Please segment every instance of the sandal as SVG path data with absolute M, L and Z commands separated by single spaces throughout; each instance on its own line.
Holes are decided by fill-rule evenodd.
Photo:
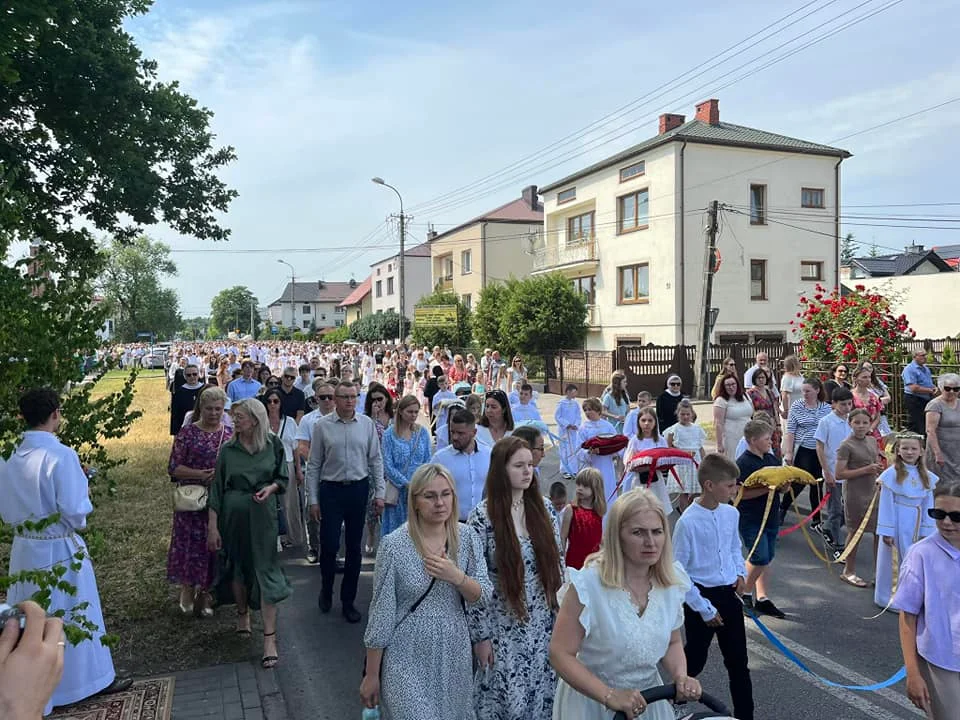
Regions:
M 251 628 L 248 626 L 244 628 L 239 627 L 239 618 L 247 617 L 249 614 L 249 610 L 242 612 L 237 611 L 238 621 L 238 626 L 236 630 L 237 635 L 242 638 L 249 638 L 252 634 Z
M 859 588 L 867 588 L 868 584 L 861 578 L 855 574 L 850 575 L 840 574 L 840 579 L 844 582 L 852 586 Z
M 279 659 L 279 655 L 264 655 L 261 660 L 261 664 L 264 669 L 273 669 L 278 663 Z M 263 633 L 264 638 L 276 636 L 276 631 L 272 633 Z

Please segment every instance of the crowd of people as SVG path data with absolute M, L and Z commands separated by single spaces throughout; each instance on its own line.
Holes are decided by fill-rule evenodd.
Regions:
M 263 667 L 278 665 L 277 608 L 292 592 L 280 560 L 285 547 L 320 565 L 318 609 L 331 613 L 338 579 L 340 613 L 349 624 L 364 619 L 356 600 L 363 553 L 377 556 L 374 589 L 365 632 L 366 660 L 360 693 L 363 704 L 387 718 L 563 719 L 674 716 L 667 702 L 646 703 L 639 691 L 662 683 L 658 664 L 676 685 L 678 703 L 698 699 L 698 680 L 714 635 L 725 660 L 736 718 L 751 720 L 755 714 L 743 615 L 786 616 L 771 597 L 777 536 L 798 490 L 810 488 L 810 524 L 843 567 L 841 580 L 860 589 L 871 585 L 857 575 L 857 548 L 864 534 L 873 534 L 876 565 L 875 601 L 881 608 L 899 610 L 909 698 L 938 720 L 960 704 L 960 647 L 950 624 L 960 613 L 955 590 L 960 566 L 959 377 L 944 373 L 935 384 L 923 374 L 923 356 L 904 372 L 904 391 L 928 396 L 923 419 L 928 441 L 915 431 L 893 432 L 884 413 L 891 396 L 868 363 L 836 368 L 828 382 L 802 375 L 796 358 L 786 358 L 780 383 L 766 353 L 741 377 L 729 362 L 716 380 L 713 409 L 717 453 L 706 453 L 707 437 L 677 375 L 669 377 L 661 393 L 628 398 L 625 373 L 615 372 L 603 396 L 579 399 L 577 385 L 567 386 L 548 429 L 521 357 L 504 364 L 494 350 L 464 357 L 442 350 L 286 343 L 237 346 L 210 344 L 173 346 L 168 374 L 173 441 L 168 470 L 176 499 L 167 570 L 182 612 L 209 618 L 219 604 L 235 603 L 237 634 L 251 635 L 250 610 L 263 614 Z M 696 460 L 667 472 L 626 471 L 635 454 L 672 447 Z M 744 486 L 745 480 L 782 465 L 799 467 L 824 482 L 811 485 Z M 538 475 L 548 436 L 556 440 L 564 481 L 545 483 Z M 626 447 L 610 454 L 588 441 L 623 435 Z M 81 507 L 60 531 L 71 538 L 85 514 Z M 5 522 L 36 515 L 40 507 L 2 513 Z M 49 412 L 36 428 L 52 434 Z M 136 362 L 126 349 L 117 349 L 124 362 Z M 9 462 L 0 479 L 11 479 L 15 471 Z M 53 542 L 17 536 L 15 543 Z M 76 477 L 73 493 L 87 486 Z

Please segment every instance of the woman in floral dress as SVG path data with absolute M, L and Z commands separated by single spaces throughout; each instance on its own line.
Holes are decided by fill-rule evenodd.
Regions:
M 769 414 L 773 422 L 772 451 L 778 459 L 782 458 L 782 436 L 781 425 L 779 421 L 780 407 L 780 400 L 775 394 L 770 384 L 769 374 L 764 369 L 757 369 L 752 378 L 753 386 L 746 390 L 746 395 L 751 402 L 755 411 L 762 411 Z
M 865 409 L 871 418 L 870 435 L 876 439 L 879 448 L 883 448 L 883 441 L 879 426 L 883 415 L 884 407 L 880 398 L 873 389 L 874 372 L 871 367 L 865 367 L 861 365 L 855 370 L 853 378 L 854 383 L 852 389 L 854 407 Z
M 547 720 L 551 719 L 557 679 L 549 660 L 549 643 L 558 607 L 557 594 L 561 584 L 563 570 L 559 547 L 559 528 L 534 480 L 532 453 L 527 443 L 519 437 L 506 437 L 496 443 L 492 452 L 486 487 L 488 496 L 469 514 L 468 523 L 480 538 L 493 590 L 493 597 L 484 607 L 470 606 L 468 612 L 476 659 L 479 667 L 474 693 L 478 720 Z
M 197 512 L 174 512 L 172 532 L 167 561 L 167 576 L 169 581 L 181 587 L 179 602 L 181 611 L 186 614 L 196 611 L 203 617 L 213 616 L 212 602 L 209 591 L 214 579 L 214 555 L 207 549 L 208 513 L 205 509 Z M 169 460 L 168 471 L 172 482 L 183 484 L 201 484 L 209 487 L 212 482 L 219 448 L 232 437 L 233 430 L 222 423 L 226 395 L 222 389 L 211 385 L 202 390 L 198 401 L 200 419 L 183 427 L 176 436 Z

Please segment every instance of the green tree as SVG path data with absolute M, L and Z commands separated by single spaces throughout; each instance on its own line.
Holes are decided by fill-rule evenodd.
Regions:
M 944 346 L 941 356 L 940 363 L 940 370 L 939 374 L 950 373 L 958 373 L 958 359 L 952 344 L 948 341 Z
M 209 317 L 204 317 L 199 316 L 183 320 L 182 332 L 185 339 L 194 340 L 203 340 L 207 338 L 210 325 L 210 321 Z
M 847 266 L 851 265 L 852 261 L 857 255 L 860 249 L 859 243 L 856 241 L 853 233 L 849 233 L 841 240 L 840 255 L 840 262 L 841 266 Z
M 169 246 L 140 235 L 130 243 L 113 239 L 106 247 L 107 261 L 98 283 L 108 308 L 114 317 L 116 338 L 122 342 L 135 341 L 138 332 L 151 332 L 159 339 L 171 339 L 182 323 L 179 313 L 179 301 L 175 291 L 161 286 L 161 279 L 177 274 L 177 267 L 170 257 Z
M 245 286 L 235 286 L 218 292 L 211 302 L 211 323 L 222 336 L 238 330 L 241 335 L 250 334 L 255 337 L 261 321 L 259 313 L 257 309 L 258 303 L 256 296 Z M 251 328 L 251 307 L 252 308 L 253 324 Z
M 411 336 L 413 345 L 433 347 L 435 345 L 454 347 L 461 347 L 471 342 L 472 335 L 471 328 L 471 314 L 469 309 L 465 307 L 457 294 L 452 292 L 438 290 L 430 294 L 422 297 L 417 302 L 415 307 L 456 306 L 458 310 L 458 323 L 440 327 L 419 325 L 414 319 Z
M 350 325 L 350 338 L 362 342 L 379 342 L 398 338 L 400 317 L 398 313 L 392 309 L 385 312 L 371 314 L 356 321 Z
M 327 343 L 338 344 L 350 339 L 351 335 L 351 327 L 345 324 L 339 327 L 323 336 L 323 342 Z
M 508 298 L 517 281 L 511 278 L 505 283 L 491 283 L 481 291 L 480 297 L 472 316 L 472 325 L 473 337 L 476 344 L 483 347 L 496 348 L 502 353 L 510 357 L 518 348 L 505 347 L 501 333 L 501 324 Z
M 558 272 L 525 278 L 512 283 L 504 303 L 500 326 L 501 345 L 530 356 L 540 357 L 552 350 L 582 346 L 586 333 L 587 304 L 583 295 L 575 290 L 569 279 Z
M 123 25 L 128 18 L 148 11 L 150 0 L 6 0 L 0 24 L 0 255 L 0 348 L 0 452 L 6 457 L 21 430 L 15 401 L 23 388 L 41 385 L 62 388 L 83 378 L 80 358 L 94 353 L 107 308 L 92 303 L 97 281 L 107 263 L 96 242 L 95 232 L 129 242 L 151 225 L 164 222 L 183 235 L 215 240 L 227 239 L 229 232 L 218 223 L 235 194 L 215 174 L 235 157 L 232 148 L 215 148 L 209 126 L 211 113 L 172 84 L 158 82 L 155 63 L 142 57 Z M 89 383 L 69 392 L 63 403 L 66 422 L 60 439 L 76 449 L 85 463 L 98 466 L 102 480 L 114 461 L 107 456 L 101 441 L 122 435 L 137 414 L 130 411 L 133 377 L 121 390 L 92 402 Z M 36 258 L 10 258 L 11 245 L 17 241 L 36 243 L 39 250 Z M 59 582 L 55 567 L 32 578 L 41 588 L 49 589 Z

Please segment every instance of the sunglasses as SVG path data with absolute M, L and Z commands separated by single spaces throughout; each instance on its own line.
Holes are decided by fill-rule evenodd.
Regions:
M 277 381 L 268 381 L 267 384 L 268 387 L 275 387 L 279 386 L 279 382 Z
M 937 508 L 931 508 L 927 510 L 928 516 L 934 520 L 941 521 L 949 517 L 952 522 L 960 524 L 960 511 L 950 511 L 950 512 Z
M 297 376 L 295 375 L 283 375 L 283 379 L 297 380 Z
M 679 386 L 682 384 L 679 382 L 671 382 L 670 381 L 669 386 Z
M 280 404 L 280 400 L 275 398 L 274 398 L 267 401 L 268 404 Z
M 320 401 L 329 401 L 333 399 L 335 397 L 332 395 L 317 395 L 316 398 Z
M 952 386 L 944 386 L 943 389 L 946 392 L 960 392 L 960 387 Z

